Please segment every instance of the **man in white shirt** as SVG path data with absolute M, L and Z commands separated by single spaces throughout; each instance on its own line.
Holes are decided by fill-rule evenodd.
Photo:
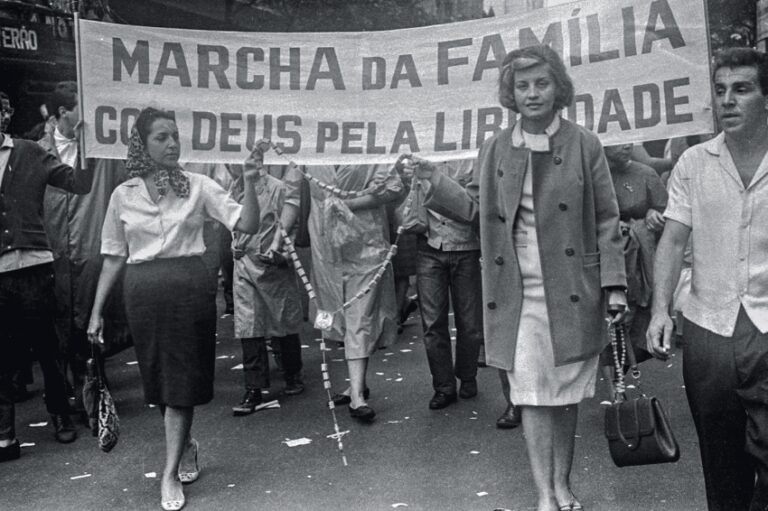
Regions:
M 723 132 L 712 140 L 693 147 L 682 155 L 670 177 L 665 229 L 657 250 L 652 318 L 647 335 L 648 351 L 665 360 L 669 354 L 672 323 L 668 313 L 689 236 L 692 240 L 692 292 L 683 310 L 684 328 L 683 374 L 687 396 L 698 434 L 709 510 L 736 511 L 768 511 L 768 156 L 768 56 L 752 49 L 733 48 L 718 54 L 714 67 L 714 102 L 716 115 Z

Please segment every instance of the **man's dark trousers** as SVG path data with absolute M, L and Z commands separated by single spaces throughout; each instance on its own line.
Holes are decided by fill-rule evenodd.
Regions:
M 761 334 L 741 307 L 733 337 L 722 337 L 687 320 L 684 326 L 683 374 L 687 396 L 699 439 L 709 511 L 768 511 L 768 334 Z

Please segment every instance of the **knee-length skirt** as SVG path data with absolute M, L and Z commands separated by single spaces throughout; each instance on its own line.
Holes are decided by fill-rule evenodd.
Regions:
M 146 403 L 182 407 L 194 406 L 209 402 L 213 396 L 216 319 L 215 290 L 211 287 L 208 271 L 200 257 L 164 258 L 126 266 L 124 292 L 128 322 L 133 338 L 145 396 Z

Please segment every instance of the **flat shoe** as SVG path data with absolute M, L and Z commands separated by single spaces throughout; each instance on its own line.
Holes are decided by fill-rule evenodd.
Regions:
M 161 506 L 163 510 L 168 511 L 177 511 L 181 509 L 185 506 L 186 501 L 183 491 L 180 499 L 161 500 Z
M 195 482 L 199 478 L 200 470 L 198 459 L 199 445 L 196 440 L 192 439 L 192 445 L 188 448 L 193 452 L 194 464 L 194 470 L 182 469 L 181 464 L 179 465 L 178 475 L 179 479 L 183 484 L 187 484 Z M 182 459 L 185 457 L 182 454 Z
M 518 410 L 512 405 L 508 405 L 508 406 L 504 413 L 497 419 L 496 423 L 496 427 L 500 429 L 513 429 L 517 427 L 521 424 L 521 419 Z
M 349 405 L 351 402 L 351 397 L 348 395 L 342 393 L 338 393 L 333 395 L 331 399 L 336 406 Z M 364 399 L 368 399 L 370 395 L 370 389 L 366 388 L 363 392 Z
M 373 420 L 375 416 L 375 412 L 370 406 L 364 405 L 357 408 L 349 407 L 350 416 L 358 420 L 365 422 L 369 422 Z

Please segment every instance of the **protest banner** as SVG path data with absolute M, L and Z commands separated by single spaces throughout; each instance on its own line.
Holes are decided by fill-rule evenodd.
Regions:
M 498 70 L 506 52 L 535 43 L 551 44 L 562 56 L 576 87 L 575 102 L 563 115 L 597 133 L 605 145 L 712 132 L 708 38 L 704 0 L 588 0 L 532 11 L 525 14 L 394 31 L 315 33 L 265 33 L 219 32 L 155 28 L 79 20 L 79 61 L 85 125 L 85 148 L 88 157 L 125 158 L 129 131 L 139 110 L 147 105 L 174 111 L 181 135 L 183 161 L 241 162 L 256 140 L 265 137 L 284 145 L 286 154 L 299 164 L 388 163 L 404 152 L 440 160 L 474 157 L 485 138 L 514 121 L 514 114 L 499 106 L 497 95 Z

